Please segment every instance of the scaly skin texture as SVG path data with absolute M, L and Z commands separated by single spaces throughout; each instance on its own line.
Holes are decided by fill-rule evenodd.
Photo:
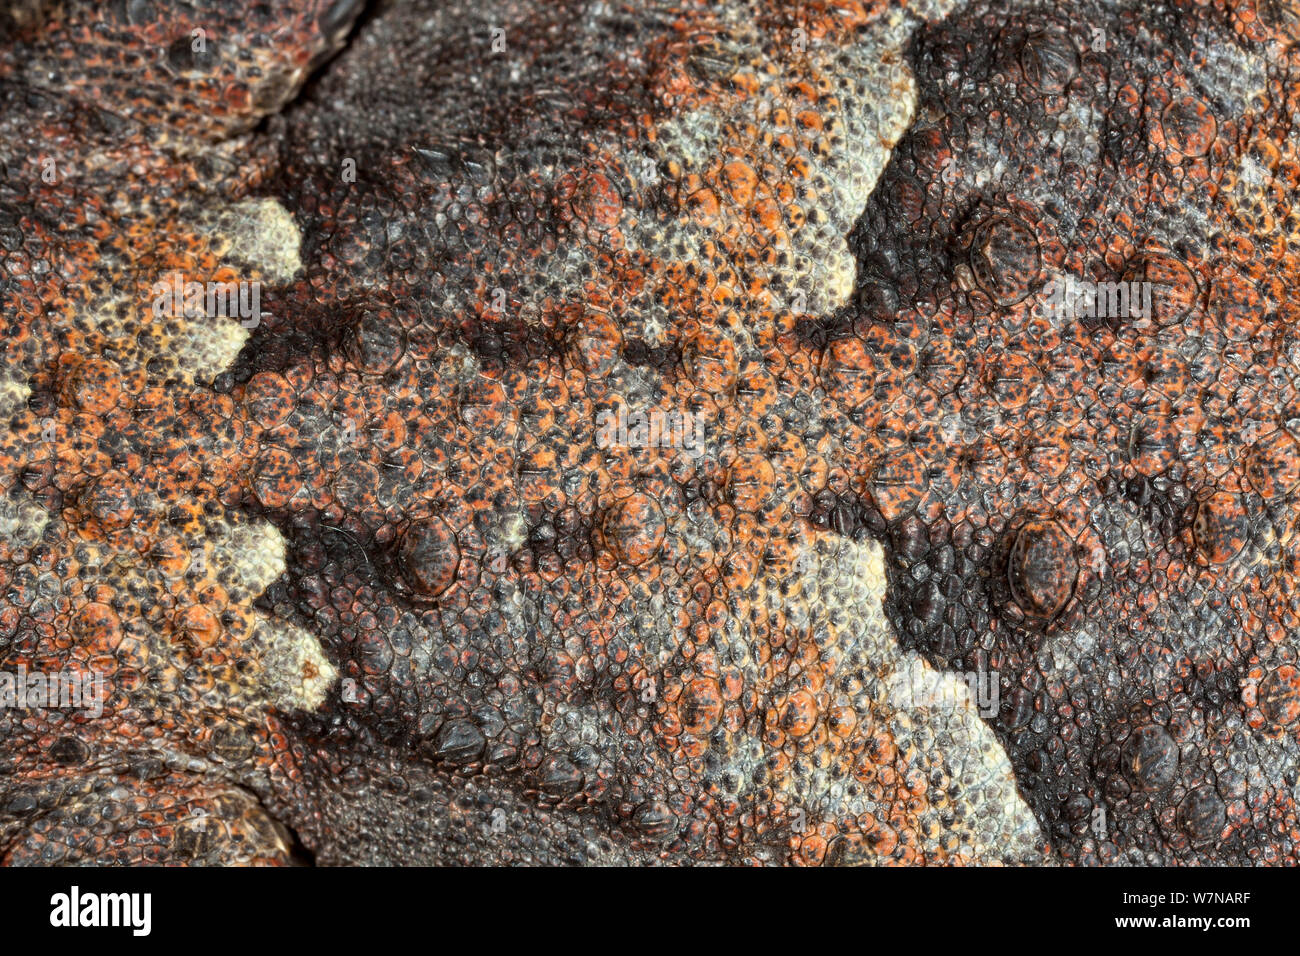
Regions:
M 1300 6 L 1286 1 L 1140 3 L 896 2 L 379 2 L 360 19 L 356 3 L 125 3 L 27 2 L 0 17 L 0 349 L 0 671 L 99 672 L 106 680 L 102 714 L 49 707 L 0 708 L 0 852 L 6 862 L 377 863 L 1296 863 L 1300 715 L 1296 592 L 1300 322 Z M 155 283 L 177 271 L 185 281 L 260 282 L 260 319 L 158 312 Z M 1045 287 L 1066 281 L 1156 283 L 1149 311 L 1096 317 L 1053 311 Z M 621 413 L 690 425 L 659 440 L 601 427 Z

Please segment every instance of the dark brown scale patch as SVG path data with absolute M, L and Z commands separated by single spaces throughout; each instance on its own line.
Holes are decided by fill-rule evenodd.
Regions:
M 1270 673 L 1260 684 L 1257 697 L 1259 706 L 1265 717 L 1275 725 L 1286 726 L 1293 724 L 1300 716 L 1300 670 L 1291 665 L 1283 665 Z
M 671 343 L 659 346 L 652 346 L 640 339 L 629 339 L 624 342 L 623 356 L 630 365 L 651 369 L 664 376 L 672 376 L 681 371 L 682 353 L 680 346 Z
M 430 752 L 437 759 L 454 766 L 463 766 L 471 764 L 482 755 L 486 742 L 486 737 L 480 728 L 470 719 L 454 719 L 446 722 L 437 732 L 430 744 Z
M 1008 562 L 1008 579 L 1013 599 L 1027 614 L 1049 620 L 1061 611 L 1073 595 L 1079 571 L 1074 543 L 1058 523 L 1050 520 L 1032 520 L 1018 531 Z
M 1225 492 L 1216 492 L 1197 505 L 1194 529 L 1195 540 L 1198 550 L 1211 564 L 1223 564 L 1237 556 L 1245 547 L 1249 524 L 1248 517 L 1244 504 L 1238 496 Z
M 256 745 L 254 741 L 247 731 L 235 725 L 225 725 L 218 728 L 213 734 L 212 747 L 215 754 L 228 763 L 237 763 L 247 760 L 253 755 Z
M 1277 430 L 1255 442 L 1247 452 L 1246 473 L 1253 488 L 1264 498 L 1273 499 L 1289 496 L 1300 484 L 1300 444 L 1287 431 Z
M 1040 92 L 1052 95 L 1058 95 L 1064 92 L 1078 71 L 1078 55 L 1070 36 L 1058 30 L 1043 30 L 1030 35 L 1025 41 L 1020 54 L 1020 64 L 1029 83 Z
M 49 757 L 58 763 L 65 765 L 77 765 L 86 762 L 90 756 L 90 750 L 86 743 L 75 737 L 65 736 L 57 739 L 51 746 L 49 750 Z
M 1194 844 L 1207 844 L 1218 837 L 1226 821 L 1226 806 L 1212 786 L 1204 785 L 1190 792 L 1178 805 L 1176 820 L 1178 826 Z
M 227 392 L 261 372 L 286 372 L 309 361 L 324 366 L 330 355 L 352 353 L 350 339 L 353 327 L 367 314 L 367 310 L 346 308 L 333 303 L 329 308 L 311 309 L 305 312 L 287 307 L 276 290 L 266 289 L 262 298 L 264 317 L 254 329 L 230 368 L 219 374 L 213 384 L 217 391 Z
M 1124 775 L 1137 790 L 1154 791 L 1163 790 L 1171 784 L 1177 775 L 1179 759 L 1177 745 L 1165 729 L 1155 725 L 1146 725 L 1135 730 L 1124 744 L 1122 754 Z
M 1104 493 L 1122 496 L 1136 507 L 1144 522 L 1156 530 L 1164 541 L 1168 542 L 1171 549 L 1181 553 L 1184 549 L 1178 535 L 1192 523 L 1195 508 L 1190 507 L 1191 496 L 1185 485 L 1160 474 L 1153 478 L 1137 475 L 1124 481 L 1110 474 L 1101 484 Z M 1140 444 L 1142 437 L 1139 433 L 1135 437 Z
M 1300 41 L 1300 12 L 1290 0 L 1258 0 L 1256 9 L 1263 22 L 1271 28 Z
M 1179 95 L 1166 107 L 1161 116 L 1161 125 L 1168 143 L 1175 149 L 1189 157 L 1199 157 L 1208 153 L 1217 134 L 1218 124 L 1209 105 L 1194 95 Z
M 982 223 L 976 230 L 971 240 L 969 255 L 969 263 L 979 287 L 1001 306 L 1012 305 L 1025 299 L 1039 285 L 1041 262 L 1038 240 L 1031 225 L 1015 218 L 999 216 Z
M 572 509 L 566 509 L 557 514 L 545 517 L 533 524 L 528 530 L 526 553 L 537 567 L 564 566 L 574 560 L 584 562 L 593 560 L 597 549 L 592 537 L 595 525 L 592 517 L 583 515 Z M 613 535 L 618 520 L 614 515 L 617 508 L 612 508 L 606 517 L 610 524 L 606 530 L 606 540 L 613 545 Z M 634 534 L 641 530 L 635 523 L 635 516 L 628 516 L 632 524 L 627 533 Z
M 1195 275 L 1187 264 L 1174 255 L 1155 251 L 1138 255 L 1125 270 L 1121 280 L 1127 282 L 1152 282 L 1152 320 L 1157 324 L 1163 326 L 1173 325 L 1186 317 L 1199 302 L 1200 288 Z
M 677 826 L 677 817 L 662 800 L 644 803 L 637 807 L 632 816 L 632 824 L 642 836 L 654 840 L 661 840 L 675 833 Z
M 469 346 L 486 372 L 497 372 L 506 368 L 522 368 L 533 362 L 562 355 L 564 351 L 564 334 L 533 325 L 521 319 L 489 313 L 485 321 L 467 322 L 461 332 L 464 340 Z
M 389 370 L 402 358 L 406 350 L 406 334 L 390 313 L 366 311 L 358 319 L 346 337 L 346 351 L 349 358 L 360 370 L 374 374 L 380 374 Z
M 633 566 L 645 564 L 655 556 L 663 542 L 666 531 L 666 524 L 661 506 L 652 496 L 638 492 L 618 501 L 608 510 L 602 523 L 602 531 L 610 547 L 621 560 Z
M 455 533 L 445 521 L 437 517 L 411 524 L 402 534 L 398 550 L 398 560 L 405 583 L 421 598 L 435 598 L 447 591 L 456 580 L 461 556 Z

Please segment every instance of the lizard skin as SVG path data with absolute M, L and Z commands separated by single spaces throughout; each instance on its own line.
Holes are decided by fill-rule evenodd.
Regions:
M 0 28 L 0 283 L 6 327 L 0 446 L 0 665 L 106 674 L 105 713 L 0 709 L 0 852 L 6 862 L 282 863 L 307 853 L 319 863 L 1295 863 L 1300 678 L 1295 661 L 1296 301 L 1300 18 L 1291 2 L 1070 3 L 380 3 L 360 16 L 358 3 L 170 4 L 15 4 Z M 154 315 L 153 284 L 175 271 L 194 279 L 262 283 L 261 322 Z M 1062 320 L 1043 307 L 1047 282 L 1155 282 L 1151 315 Z M 700 446 L 597 437 L 603 412 L 685 414 L 702 429 Z M 983 716 L 958 680 L 992 675 L 999 707 Z

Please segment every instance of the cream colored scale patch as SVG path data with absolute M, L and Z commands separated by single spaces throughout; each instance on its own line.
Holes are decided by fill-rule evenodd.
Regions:
M 169 575 L 151 555 L 113 551 L 100 541 L 85 541 L 88 571 L 116 591 L 149 595 L 154 603 L 183 610 L 189 595 L 217 585 L 229 592 L 230 607 L 244 612 L 221 624 L 227 638 L 246 651 L 252 665 L 242 676 L 235 708 L 313 709 L 321 704 L 337 675 L 315 637 L 299 627 L 251 608 L 252 603 L 286 569 L 284 541 L 279 532 L 267 522 L 248 523 L 241 515 L 229 513 L 208 519 L 205 533 L 180 537 L 172 546 L 190 557 L 183 575 Z M 149 302 L 132 302 L 121 296 L 92 303 L 75 318 L 113 341 L 122 371 L 164 362 L 167 377 L 187 386 L 208 384 L 234 361 L 251 333 L 235 317 L 168 315 L 155 321 Z M 252 281 L 285 284 L 301 269 L 299 231 L 291 215 L 274 199 L 248 199 L 208 212 L 198 212 L 192 220 L 221 258 L 221 265 Z M 184 670 L 184 656 L 198 651 L 177 644 L 164 634 L 149 632 L 138 649 L 145 671 Z M 9 537 L 43 528 L 50 519 L 34 502 L 15 497 L 9 504 L 11 514 L 0 510 L 0 534 Z M 163 507 L 154 495 L 141 493 L 134 502 L 136 508 Z M 0 388 L 0 402 L 8 394 L 21 396 L 26 386 L 15 383 Z M 142 276 L 142 289 L 160 277 Z
M 659 164 L 681 167 L 685 176 L 707 173 L 710 165 L 731 156 L 741 177 L 755 176 L 754 206 L 735 208 L 735 198 L 711 189 L 720 206 L 715 215 L 711 205 L 668 224 L 642 220 L 626 211 L 621 226 L 631 249 L 644 249 L 656 258 L 689 262 L 705 258 L 703 247 L 737 221 L 753 223 L 757 205 L 762 202 L 759 170 L 801 163 L 810 171 L 795 216 L 788 215 L 777 230 L 754 229 L 748 238 L 756 253 L 769 245 L 783 254 L 783 263 L 773 267 L 755 257 L 740 256 L 736 266 L 775 289 L 770 306 L 821 315 L 843 305 L 851 294 L 857 267 L 844 239 L 866 203 L 895 146 L 911 124 L 916 108 L 916 86 L 902 53 L 915 23 L 896 10 L 861 43 L 844 50 L 785 52 L 781 61 L 764 57 L 761 36 L 748 24 L 737 23 L 725 55 L 744 67 L 759 85 L 758 90 L 669 119 L 658 126 L 654 147 Z M 853 77 L 852 85 L 814 103 L 790 96 L 793 84 L 838 74 Z M 801 127 L 794 118 L 805 109 L 832 110 L 831 103 L 839 104 L 816 130 Z M 647 316 L 649 340 L 671 325 L 670 316 Z M 847 56 L 853 62 L 847 69 L 834 61 Z M 797 145 L 791 154 L 782 143 L 791 138 Z M 752 141 L 751 129 L 763 130 L 761 140 Z
M 883 550 L 877 542 L 855 542 L 832 534 L 818 534 L 806 548 L 797 599 L 781 604 L 786 617 L 799 632 L 828 635 L 819 648 L 823 660 L 832 666 L 830 707 L 851 706 L 863 734 L 883 725 L 895 742 L 901 767 L 918 770 L 928 779 L 947 780 L 946 813 L 933 805 L 921 812 L 917 828 L 927 855 L 942 850 L 978 862 L 1025 862 L 1037 858 L 1041 837 L 1036 819 L 1018 793 L 1012 768 L 999 742 L 979 714 L 969 688 L 956 674 L 937 673 L 921 658 L 900 648 L 882 610 L 887 586 Z M 853 815 L 880 810 L 850 796 L 844 782 L 831 779 L 811 758 L 791 776 L 790 797 L 806 807 Z M 860 686 L 854 695 L 835 688 Z M 917 696 L 918 687 L 929 688 L 933 692 Z

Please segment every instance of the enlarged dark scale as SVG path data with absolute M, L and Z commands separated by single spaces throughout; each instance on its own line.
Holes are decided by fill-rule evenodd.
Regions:
M 0 14 L 0 854 L 4 863 L 248 863 L 1295 864 L 1298 860 L 1300 548 L 1300 6 L 1295 1 L 623 0 L 293 0 L 272 4 L 23 0 Z

